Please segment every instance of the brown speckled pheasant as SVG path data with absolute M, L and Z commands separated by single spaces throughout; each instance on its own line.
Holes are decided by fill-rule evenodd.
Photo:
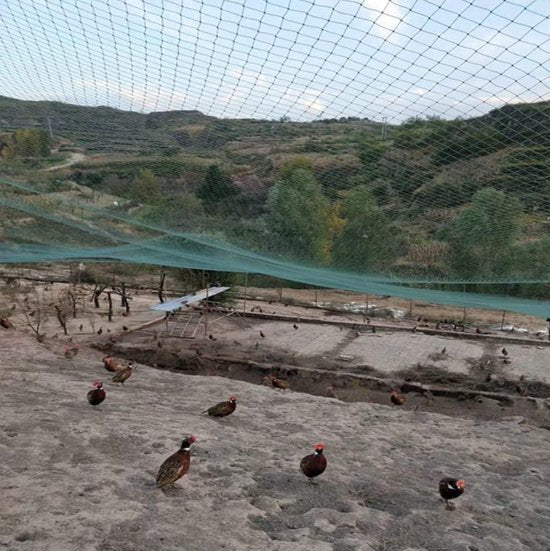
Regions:
M 223 417 L 227 416 L 231 414 L 235 411 L 237 402 L 236 396 L 230 396 L 228 400 L 217 404 L 202 412 L 202 413 L 206 413 L 210 416 L 215 417 Z
M 11 321 L 6 317 L 1 317 L 0 320 L 0 326 L 6 329 L 14 329 L 14 327 Z
M 279 388 L 280 389 L 285 390 L 289 388 L 289 384 L 287 380 L 286 379 L 278 378 L 274 377 L 273 375 L 269 375 L 266 380 L 267 381 L 275 388 Z
M 113 356 L 107 356 L 103 358 L 103 363 L 106 370 L 113 373 L 121 371 L 125 369 L 124 363 L 120 360 L 115 359 Z
M 134 363 L 131 360 L 128 364 L 128 366 L 124 369 L 116 373 L 114 377 L 112 379 L 113 382 L 123 384 L 132 374 L 135 367 Z
M 175 453 L 166 459 L 161 466 L 157 475 L 156 483 L 157 487 L 162 488 L 173 484 L 188 472 L 190 465 L 191 456 L 190 455 L 190 446 L 195 442 L 196 437 L 192 435 L 183 440 L 180 449 Z
M 395 388 L 391 392 L 391 396 L 390 398 L 391 402 L 395 405 L 400 406 L 404 404 L 406 400 L 406 397 L 398 392 Z
M 65 358 L 70 359 L 72 359 L 77 356 L 79 349 L 77 345 L 70 347 L 66 347 L 64 354 Z

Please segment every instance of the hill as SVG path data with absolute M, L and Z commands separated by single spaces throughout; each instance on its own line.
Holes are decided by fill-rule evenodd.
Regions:
M 546 298 L 550 269 L 550 102 L 508 105 L 480 117 L 465 120 L 411 119 L 398 126 L 348 118 L 307 122 L 217 119 L 192 110 L 142 114 L 101 107 L 83 107 L 52 102 L 28 102 L 0 97 L 0 133 L 7 135 L 16 128 L 39 127 L 51 130 L 60 150 L 80 148 L 88 157 L 74 166 L 44 174 L 40 159 L 15 159 L 0 162 L 0 173 L 41 183 L 40 191 L 58 191 L 75 183 L 91 191 L 121 198 L 126 215 L 174 229 L 207 233 L 251 251 L 280 256 L 286 259 L 418 282 L 453 282 L 483 284 L 483 291 L 503 292 L 503 286 L 490 287 L 488 283 L 514 283 L 505 291 Z
M 158 152 L 164 147 L 174 147 L 203 151 L 229 143 L 253 142 L 260 138 L 265 139 L 268 144 L 279 138 L 294 138 L 319 135 L 341 134 L 364 127 L 369 122 L 341 120 L 321 125 L 317 123 L 296 123 L 272 121 L 217 119 L 193 110 L 145 113 L 125 111 L 108 107 L 88 107 L 48 101 L 25 101 L 0 96 L 0 131 L 8 131 L 22 128 L 37 127 L 52 131 L 55 135 L 72 141 L 77 146 L 85 148 L 89 153 Z M 372 124 L 372 128 L 378 129 L 382 125 Z

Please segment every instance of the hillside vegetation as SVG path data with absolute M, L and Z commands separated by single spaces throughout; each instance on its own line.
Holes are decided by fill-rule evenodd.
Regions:
M 103 107 L 83 107 L 52 102 L 30 102 L 0 97 L 0 142 L 6 143 L 17 129 L 51 128 L 58 151 L 77 148 L 87 153 L 86 161 L 48 176 L 36 170 L 38 159 L 7 158 L 0 162 L 0 173 L 31 181 L 50 193 L 75 185 L 121 198 L 119 209 L 137 219 L 170 228 L 207 233 L 255 251 L 307 263 L 372 274 L 382 274 L 428 282 L 449 281 L 472 284 L 501 281 L 518 282 L 508 287 L 483 285 L 482 290 L 548 296 L 545 284 L 550 277 L 550 102 L 506 106 L 470 120 L 411 119 L 400 125 L 387 125 L 350 118 L 298 123 L 286 120 L 274 121 L 217 119 L 192 110 L 144 114 Z M 521 287 L 522 281 L 534 283 Z

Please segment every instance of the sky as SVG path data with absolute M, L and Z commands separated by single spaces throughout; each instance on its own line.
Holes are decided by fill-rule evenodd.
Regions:
M 550 0 L 110 0 L 0 0 L 0 95 L 29 100 L 54 100 L 83 105 L 102 105 L 143 112 L 189 109 L 224 118 L 289 119 L 299 121 L 351 116 L 398 123 L 411 117 L 437 116 L 447 119 L 477 116 L 507 103 L 550 100 Z

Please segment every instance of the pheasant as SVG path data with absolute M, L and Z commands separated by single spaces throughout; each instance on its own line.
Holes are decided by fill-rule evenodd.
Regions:
M 196 437 L 192 435 L 183 440 L 180 449 L 164 461 L 161 466 L 157 475 L 156 484 L 159 489 L 173 484 L 187 473 L 189 469 L 191 460 L 190 451 L 190 446 L 196 441 Z

